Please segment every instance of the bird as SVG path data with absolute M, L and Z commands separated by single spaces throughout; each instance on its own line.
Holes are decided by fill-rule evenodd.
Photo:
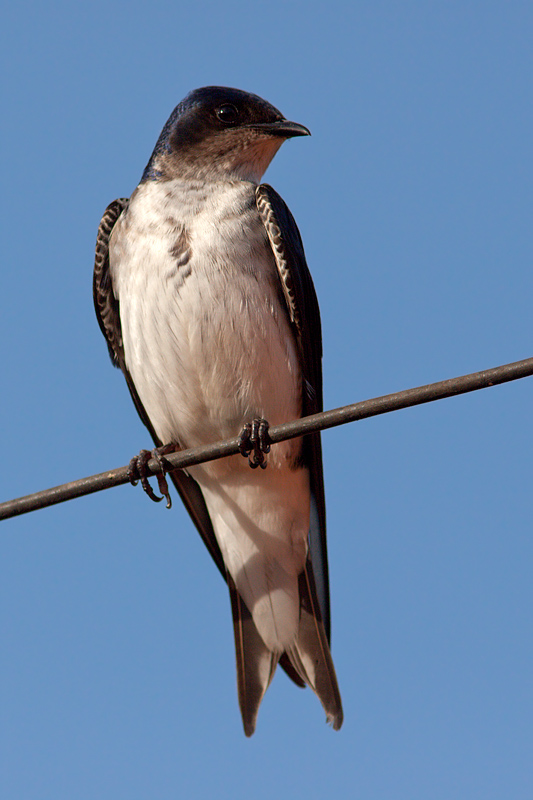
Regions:
M 137 411 L 156 444 L 132 459 L 129 476 L 134 484 L 139 478 L 152 499 L 159 500 L 147 481 L 146 464 L 153 455 L 160 463 L 159 487 L 169 503 L 165 454 L 239 436 L 240 454 L 168 473 L 229 589 L 235 641 L 238 696 L 245 736 L 254 734 L 259 708 L 278 663 L 297 686 L 309 686 L 319 698 L 329 724 L 337 731 L 343 723 L 342 703 L 330 649 L 330 614 L 323 470 L 319 432 L 271 445 L 268 427 L 322 411 L 322 347 L 320 313 L 299 230 L 287 206 L 275 189 L 260 180 L 284 141 L 311 134 L 305 126 L 287 120 L 278 109 L 256 95 L 234 88 L 210 86 L 191 91 L 176 107 L 163 128 L 140 181 L 129 198 L 119 198 L 107 206 L 98 229 L 93 285 L 96 314 L 113 364 L 122 370 Z

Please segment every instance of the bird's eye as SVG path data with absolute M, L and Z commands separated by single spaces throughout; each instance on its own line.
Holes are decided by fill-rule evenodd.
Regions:
M 238 118 L 239 114 L 237 109 L 234 105 L 230 104 L 224 104 L 216 110 L 216 114 L 219 120 L 225 124 L 231 124 L 236 122 Z

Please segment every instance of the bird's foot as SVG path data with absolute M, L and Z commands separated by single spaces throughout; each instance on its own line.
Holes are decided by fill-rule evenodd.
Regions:
M 130 460 L 128 475 L 131 484 L 135 486 L 140 479 L 142 487 L 151 500 L 157 503 L 166 498 L 166 507 L 171 508 L 172 503 L 165 474 L 171 467 L 164 455 L 176 451 L 176 445 L 169 444 L 155 448 L 150 451 L 144 449 Z M 148 480 L 147 467 L 148 463 L 152 458 L 156 460 L 160 468 L 161 472 L 156 474 L 159 490 L 162 496 L 157 496 L 154 492 Z
M 264 470 L 267 465 L 264 455 L 270 453 L 270 446 L 271 442 L 269 434 L 269 424 L 265 419 L 257 418 L 244 425 L 239 438 L 239 448 L 240 452 L 244 457 L 248 457 L 248 461 L 251 468 L 256 469 L 259 465 Z

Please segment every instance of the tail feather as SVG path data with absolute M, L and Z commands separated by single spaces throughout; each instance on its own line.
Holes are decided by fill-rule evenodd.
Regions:
M 340 729 L 343 721 L 342 705 L 333 663 L 318 601 L 311 563 L 309 559 L 299 578 L 300 612 L 298 634 L 293 645 L 282 654 L 267 647 L 257 630 L 250 612 L 240 596 L 230 575 L 228 579 L 233 616 L 237 669 L 238 696 L 245 734 L 250 737 L 255 729 L 259 708 L 265 693 L 273 677 L 277 664 L 280 660 L 291 678 L 299 685 L 308 684 L 318 697 L 326 713 L 327 720 L 335 730 Z
M 237 672 L 238 695 L 245 735 L 249 737 L 254 733 L 260 704 L 273 677 L 280 655 L 270 650 L 264 643 L 253 621 L 252 616 L 239 594 L 230 575 L 227 575 L 232 609 L 235 641 Z
M 300 618 L 298 636 L 294 644 L 287 651 L 288 658 L 301 678 L 310 686 L 319 699 L 326 713 L 327 720 L 335 730 L 339 730 L 343 721 L 342 703 L 330 650 L 320 612 L 311 564 L 308 559 L 306 566 L 299 579 L 300 603 Z

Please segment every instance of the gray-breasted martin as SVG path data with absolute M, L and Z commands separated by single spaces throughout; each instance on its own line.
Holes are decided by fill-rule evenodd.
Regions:
M 319 433 L 269 446 L 268 424 L 278 424 L 322 410 L 321 336 L 319 309 L 298 228 L 283 199 L 260 179 L 282 143 L 288 138 L 310 134 L 304 126 L 286 120 L 278 110 L 257 96 L 231 88 L 207 87 L 193 91 L 176 107 L 162 131 L 141 180 L 130 198 L 113 201 L 107 208 L 99 226 L 94 273 L 94 297 L 97 316 L 114 364 L 122 369 L 138 413 L 154 439 L 158 459 L 171 450 L 198 446 L 241 435 L 241 452 L 248 457 L 248 463 L 238 455 L 171 473 L 171 478 L 229 588 L 234 622 L 239 700 L 246 736 L 254 732 L 259 706 L 279 662 L 296 685 L 309 685 L 319 698 L 334 729 L 342 727 L 343 711 L 329 645 L 330 622 L 323 478 Z M 149 453 L 133 460 L 131 478 L 140 478 L 149 491 L 145 468 Z M 160 490 L 168 494 L 164 477 L 160 479 Z

